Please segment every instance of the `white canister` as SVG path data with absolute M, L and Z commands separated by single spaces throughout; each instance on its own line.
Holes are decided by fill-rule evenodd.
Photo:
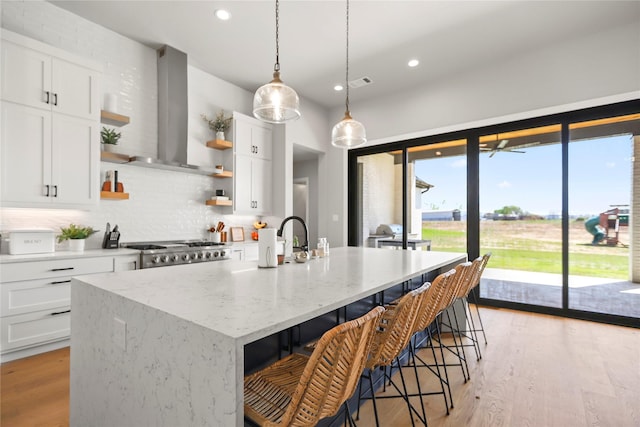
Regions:
M 277 230 L 274 228 L 264 228 L 259 230 L 258 231 L 258 267 L 268 268 L 277 267 L 277 248 L 276 244 L 277 236 Z
M 117 95 L 112 93 L 106 93 L 104 96 L 104 107 L 103 109 L 110 112 L 116 113 L 118 108 L 117 101 Z

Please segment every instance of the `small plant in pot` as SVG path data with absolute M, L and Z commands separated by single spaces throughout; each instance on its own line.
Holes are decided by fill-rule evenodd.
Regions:
M 225 117 L 224 110 L 220 110 L 214 119 L 209 119 L 206 114 L 201 114 L 202 119 L 207 122 L 209 127 L 212 131 L 216 132 L 216 139 L 224 140 L 225 136 L 224 134 L 229 128 L 232 122 L 233 117 Z
M 78 226 L 74 224 L 71 224 L 67 227 L 60 227 L 61 234 L 57 236 L 58 244 L 66 240 L 69 240 L 69 246 L 70 250 L 75 251 L 83 251 L 85 244 L 85 239 L 98 231 L 93 229 L 92 227 L 82 226 Z
M 101 131 L 101 142 L 103 146 L 104 151 L 112 152 L 114 147 L 118 144 L 118 142 L 121 137 L 121 133 L 117 132 L 113 129 L 109 129 L 104 126 Z

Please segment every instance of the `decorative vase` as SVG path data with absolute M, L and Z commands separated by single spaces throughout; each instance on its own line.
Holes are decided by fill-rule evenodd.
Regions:
M 216 134 L 216 139 L 219 140 L 225 140 L 225 135 L 224 131 L 217 131 Z
M 71 251 L 80 252 L 84 251 L 85 247 L 85 239 L 69 239 L 69 250 Z

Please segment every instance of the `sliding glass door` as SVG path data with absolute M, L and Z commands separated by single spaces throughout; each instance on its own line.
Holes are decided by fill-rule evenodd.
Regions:
M 481 297 L 495 300 L 562 308 L 562 180 L 561 125 L 542 126 L 480 136 L 479 182 L 480 226 L 480 253 L 492 252 L 492 256 L 485 271 L 481 288 Z
M 630 267 L 630 214 L 632 197 L 634 144 L 634 129 L 640 126 L 637 116 L 624 116 L 569 124 L 570 138 L 568 151 L 569 175 L 569 281 L 568 307 L 577 310 L 634 317 L 640 318 L 640 285 L 631 283 Z

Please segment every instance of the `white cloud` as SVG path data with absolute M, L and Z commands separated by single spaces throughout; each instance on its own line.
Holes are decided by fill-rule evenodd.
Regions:
M 467 163 L 466 158 L 461 158 L 452 163 L 451 162 L 451 167 L 454 168 L 462 168 L 466 167 Z
M 509 188 L 513 185 L 511 183 L 507 181 L 504 181 L 498 184 L 499 189 L 500 188 Z

